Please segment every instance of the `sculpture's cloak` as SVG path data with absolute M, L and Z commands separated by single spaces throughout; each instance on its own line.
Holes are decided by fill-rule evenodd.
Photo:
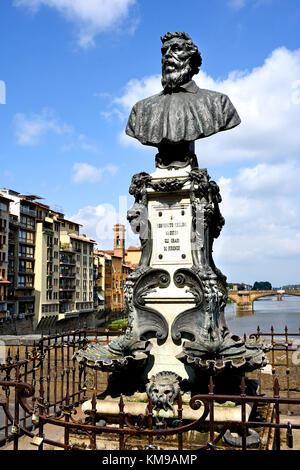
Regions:
M 238 125 L 241 121 L 236 110 L 227 96 L 221 93 L 199 88 L 193 80 L 191 80 L 172 93 L 168 93 L 164 91 L 158 94 L 137 102 L 132 109 L 126 128 L 126 134 L 137 139 L 143 144 L 148 145 L 157 146 L 161 143 L 172 142 L 170 143 L 189 142 L 212 135 L 221 131 L 228 130 Z

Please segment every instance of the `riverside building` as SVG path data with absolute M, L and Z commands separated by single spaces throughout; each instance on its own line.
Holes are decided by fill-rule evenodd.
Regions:
M 34 329 L 52 327 L 57 321 L 78 317 L 94 312 L 94 298 L 93 247 L 95 242 L 84 235 L 80 235 L 80 224 L 65 219 L 64 214 L 56 211 L 41 202 L 41 198 L 34 195 L 23 195 L 15 191 L 5 188 L 0 190 L 1 211 L 0 216 L 0 247 L 2 242 L 3 250 L 0 248 L 0 269 L 2 269 L 1 298 L 6 299 L 0 305 L 2 319 L 7 318 L 19 319 L 32 316 Z

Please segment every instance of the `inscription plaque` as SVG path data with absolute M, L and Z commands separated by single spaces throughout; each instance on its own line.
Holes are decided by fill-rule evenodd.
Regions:
M 190 248 L 191 218 L 189 204 L 179 203 L 174 205 L 160 204 L 153 207 L 154 222 L 153 227 L 153 258 L 152 262 L 155 264 L 189 264 L 192 262 Z

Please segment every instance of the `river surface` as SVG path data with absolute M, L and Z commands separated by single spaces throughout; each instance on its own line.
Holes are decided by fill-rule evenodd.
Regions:
M 247 336 L 252 333 L 256 332 L 258 325 L 262 332 L 269 332 L 272 325 L 275 333 L 283 333 L 285 327 L 287 325 L 289 333 L 298 333 L 300 326 L 300 297 L 285 296 L 282 301 L 277 301 L 277 297 L 265 297 L 254 302 L 254 311 L 253 315 L 248 315 L 237 318 L 236 315 L 236 307 L 235 303 L 229 304 L 226 306 L 225 313 L 225 318 L 230 331 L 239 335 L 246 333 Z

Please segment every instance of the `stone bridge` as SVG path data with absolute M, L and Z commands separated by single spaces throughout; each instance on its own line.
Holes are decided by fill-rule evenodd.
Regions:
M 229 290 L 228 297 L 236 303 L 236 312 L 237 316 L 239 315 L 253 313 L 253 302 L 257 299 L 262 297 L 271 296 L 276 296 L 277 300 L 281 301 L 284 295 L 296 296 L 300 296 L 300 289 L 296 289 L 294 290 L 261 290 L 241 291 Z

